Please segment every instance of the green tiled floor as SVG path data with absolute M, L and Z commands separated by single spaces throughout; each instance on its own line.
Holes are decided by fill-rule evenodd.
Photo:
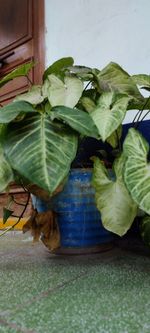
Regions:
M 88 256 L 58 256 L 50 255 L 46 248 L 40 243 L 33 246 L 30 239 L 18 233 L 12 233 L 0 239 L 0 281 L 1 285 L 0 298 L 1 313 L 0 316 L 0 333 L 15 333 L 19 332 L 28 333 L 146 333 L 150 333 L 150 257 L 141 255 L 116 248 L 106 253 Z

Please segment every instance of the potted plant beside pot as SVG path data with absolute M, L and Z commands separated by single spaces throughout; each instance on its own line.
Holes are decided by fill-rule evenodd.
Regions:
M 106 141 L 118 155 L 113 168 L 116 174 L 110 179 L 104 166 L 96 157 L 94 164 L 94 176 L 93 181 L 96 191 L 97 206 L 102 215 L 102 222 L 106 228 L 120 235 L 124 234 L 131 225 L 137 213 L 137 204 L 128 185 L 128 176 L 124 178 L 123 171 L 129 157 L 127 148 L 122 149 L 120 141 L 122 133 L 122 122 L 127 111 L 134 108 L 147 109 L 149 100 L 143 97 L 137 85 L 140 76 L 131 77 L 117 64 L 111 63 L 102 70 L 94 69 L 83 66 L 74 66 L 73 58 L 63 58 L 54 63 L 43 73 L 43 85 L 32 86 L 28 92 L 16 97 L 14 101 L 0 109 L 0 117 L 1 131 L 0 135 L 1 149 L 1 159 L 0 190 L 3 191 L 14 180 L 20 183 L 32 193 L 46 199 L 50 198 L 48 205 L 49 211 L 56 210 L 59 217 L 63 211 L 57 206 L 61 192 L 67 181 L 68 175 L 72 175 L 71 167 L 77 156 L 84 137 L 93 138 L 100 143 Z M 41 212 L 38 216 L 34 212 L 25 228 L 32 227 L 38 236 L 41 231 L 44 235 L 43 240 L 46 245 L 52 248 L 58 246 L 59 240 L 58 228 L 56 223 L 55 214 Z M 0 86 L 18 76 L 23 75 L 27 76 L 32 64 L 28 64 L 15 70 L 0 81 Z M 118 206 L 120 207 L 124 201 L 122 216 L 117 216 Z M 89 186 L 89 182 L 87 187 L 82 185 L 79 192 L 85 192 Z M 108 237 L 107 241 L 111 239 L 111 234 L 104 232 Z M 111 218 L 108 226 L 108 219 L 114 215 L 113 224 Z M 91 204 L 87 201 L 83 204 L 87 207 Z M 82 183 L 78 175 L 78 183 Z M 97 244 L 101 243 L 98 236 Z M 129 217 L 128 209 L 131 213 L 131 217 Z M 92 176 L 90 171 L 89 181 Z M 108 214 L 108 202 L 110 209 Z M 98 222 L 101 216 L 98 215 Z M 112 191 L 108 191 L 112 186 Z M 110 212 L 113 207 L 113 213 Z M 71 192 L 75 186 L 73 185 Z

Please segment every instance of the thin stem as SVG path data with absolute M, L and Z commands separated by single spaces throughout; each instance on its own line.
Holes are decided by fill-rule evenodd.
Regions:
M 24 208 L 26 204 L 21 203 L 17 202 L 13 197 L 13 202 L 17 204 L 17 205 L 24 206 Z
M 25 212 L 29 203 L 30 198 L 30 194 L 28 191 L 28 195 L 26 203 L 24 208 L 21 214 L 18 219 L 18 220 L 13 227 L 17 224 L 19 223 Z
M 22 180 L 20 178 L 21 185 L 25 192 L 27 193 L 28 191 L 24 186 Z
M 141 120 L 140 119 L 140 118 L 144 109 L 148 103 L 150 99 L 150 96 L 149 96 L 143 106 L 141 110 L 138 111 L 139 116 L 138 117 L 136 122 L 135 123 L 134 129 L 135 127 L 137 130 L 138 126 L 139 121 L 143 121 Z M 145 116 L 144 117 L 145 119 Z
M 32 87 L 33 85 L 33 83 L 27 74 L 26 77 L 29 82 Z
M 141 113 L 143 111 L 139 110 L 136 114 L 133 120 L 133 124 L 134 123 L 136 119 L 140 112 Z
M 12 217 L 18 218 L 18 216 L 14 214 L 11 214 Z
M 149 109 L 140 121 L 143 121 L 146 116 L 150 113 L 150 111 Z
M 12 226 L 10 227 L 9 227 L 0 234 L 0 237 L 4 235 L 6 233 L 12 229 L 13 229 L 13 226 Z
M 91 83 L 91 81 L 89 81 L 85 87 L 83 91 L 85 91 L 87 88 Z

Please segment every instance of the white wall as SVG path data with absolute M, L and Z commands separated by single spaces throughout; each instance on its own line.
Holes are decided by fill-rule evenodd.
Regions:
M 150 0 L 45 0 L 46 32 L 46 66 L 50 65 L 54 61 L 64 56 L 71 56 L 75 59 L 75 63 L 101 68 L 111 61 L 115 61 L 131 74 L 140 73 L 150 73 L 150 44 L 149 40 L 150 32 Z M 133 118 L 130 112 L 126 118 L 126 123 Z

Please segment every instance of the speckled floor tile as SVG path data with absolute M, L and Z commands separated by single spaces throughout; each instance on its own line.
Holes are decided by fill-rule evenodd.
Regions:
M 15 333 L 19 332 L 28 333 L 136 333 L 150 333 L 150 319 L 149 315 L 150 303 L 150 257 L 142 256 L 122 250 L 116 249 L 103 254 L 71 257 L 53 256 L 49 254 L 42 244 L 39 244 L 34 247 L 20 236 L 20 242 L 14 234 L 14 240 L 11 240 L 7 249 L 6 243 L 10 240 L 8 236 L 1 242 L 6 244 L 3 248 L 3 254 L 0 258 L 0 278 L 1 286 L 0 301 L 2 326 L 0 323 L 0 333 Z M 16 237 L 17 249 L 14 245 Z M 23 240 L 26 245 L 22 245 Z M 7 322 L 6 326 L 3 321 Z M 11 248 L 11 241 L 13 245 Z
M 0 255 L 0 280 L 1 284 L 0 301 L 0 308 L 3 312 L 14 308 L 15 307 L 28 302 L 31 298 L 38 297 L 38 294 L 60 286 L 77 277 L 89 270 L 89 266 L 86 262 L 81 264 L 77 262 L 76 266 L 69 259 L 61 257 L 55 257 L 54 255 L 50 255 L 44 245 L 39 243 L 33 246 L 31 242 L 22 242 L 22 235 L 19 243 L 17 235 L 16 244 L 16 248 L 12 240 L 9 242 L 10 238 L 8 236 L 8 248 Z M 2 243 L 0 241 L 0 249 L 5 242 L 3 238 Z M 11 244 L 12 241 L 12 249 L 11 248 Z
M 149 316 L 150 300 L 150 276 L 146 269 L 150 263 L 149 259 L 138 258 L 134 256 L 127 263 L 127 258 L 119 260 L 114 263 L 101 263 L 89 272 L 89 274 L 71 282 L 70 284 L 47 294 L 39 299 L 28 308 L 21 309 L 8 318 L 19 326 L 20 323 L 30 328 L 35 329 L 39 332 L 52 333 L 77 333 L 130 333 L 150 333 L 150 320 Z
M 0 332 L 3 333 L 17 333 L 19 332 L 14 329 L 4 326 L 3 327 L 0 323 Z

